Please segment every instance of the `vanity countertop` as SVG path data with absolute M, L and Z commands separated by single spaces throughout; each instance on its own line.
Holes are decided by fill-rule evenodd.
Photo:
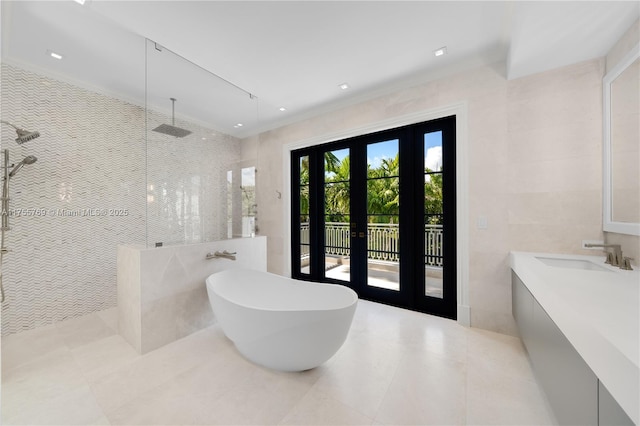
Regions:
M 595 374 L 633 421 L 640 425 L 640 271 L 623 271 L 604 264 L 605 257 L 538 253 L 510 252 L 510 266 Z M 584 260 L 602 266 L 604 270 L 586 270 L 546 265 L 540 258 Z

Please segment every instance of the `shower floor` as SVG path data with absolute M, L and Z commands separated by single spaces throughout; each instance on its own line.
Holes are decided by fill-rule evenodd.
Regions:
M 375 424 L 379 425 L 412 424 L 552 424 L 551 417 L 518 338 L 461 326 L 453 321 L 366 301 L 360 301 L 349 336 L 340 351 L 323 366 L 301 373 L 283 373 L 264 369 L 245 360 L 215 325 L 142 356 L 138 355 L 118 334 L 115 309 L 2 338 L 2 424 L 183 425 L 246 424 Z

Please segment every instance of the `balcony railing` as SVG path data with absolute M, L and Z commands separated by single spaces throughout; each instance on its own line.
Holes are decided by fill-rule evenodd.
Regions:
M 399 262 L 399 231 L 398 224 L 375 224 L 371 223 L 367 225 L 368 259 L 376 261 L 389 262 Z M 348 223 L 329 222 L 325 223 L 325 255 L 350 257 L 350 229 Z M 425 225 L 424 235 L 425 253 L 425 266 L 431 266 L 442 267 L 443 261 L 443 236 L 442 225 Z M 301 223 L 301 253 L 303 257 L 309 255 L 309 223 Z

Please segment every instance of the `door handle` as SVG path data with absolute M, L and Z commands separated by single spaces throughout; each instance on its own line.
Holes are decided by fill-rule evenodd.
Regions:
M 354 231 L 351 232 L 351 237 L 355 238 L 356 236 L 356 232 Z
M 365 233 L 363 232 L 359 232 L 359 236 L 360 238 L 364 238 L 365 237 Z

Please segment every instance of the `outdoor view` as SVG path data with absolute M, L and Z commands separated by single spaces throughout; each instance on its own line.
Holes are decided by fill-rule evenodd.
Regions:
M 399 140 L 390 140 L 367 145 L 367 191 L 366 196 L 368 285 L 399 291 Z M 351 228 L 350 184 L 351 174 L 349 148 L 324 153 L 325 277 L 346 281 L 350 281 L 350 242 Z M 442 298 L 442 223 L 443 219 L 442 174 L 442 132 L 424 134 L 424 200 L 425 204 L 424 225 L 426 295 Z M 308 273 L 309 235 L 309 157 L 300 157 L 300 220 L 301 264 L 304 273 Z

